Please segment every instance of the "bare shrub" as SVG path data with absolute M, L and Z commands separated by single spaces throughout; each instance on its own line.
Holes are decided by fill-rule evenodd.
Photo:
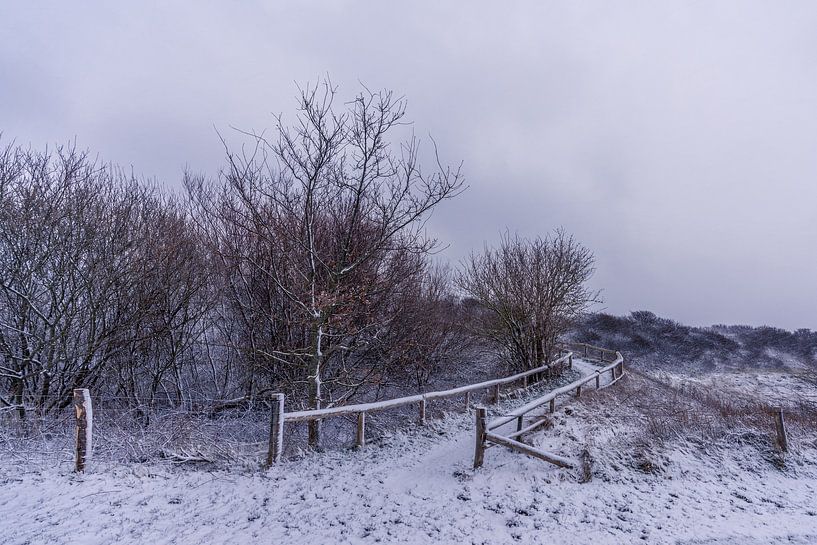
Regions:
M 505 234 L 497 249 L 486 248 L 482 253 L 474 253 L 463 264 L 456 277 L 456 283 L 463 295 L 472 299 L 480 306 L 483 312 L 474 314 L 472 332 L 501 349 L 509 367 L 515 370 L 528 370 L 554 358 L 558 338 L 568 331 L 574 320 L 588 309 L 591 304 L 598 301 L 598 293 L 588 289 L 586 284 L 593 272 L 594 257 L 591 252 L 561 230 L 550 236 L 528 240 L 515 235 Z
M 69 406 L 73 387 L 96 387 L 96 392 L 130 396 L 136 404 L 151 403 L 159 396 L 181 403 L 190 385 L 193 346 L 204 329 L 206 277 L 202 269 L 197 243 L 183 211 L 176 202 L 112 166 L 101 165 L 73 147 L 61 147 L 50 153 L 10 146 L 0 152 L 0 408 L 14 408 L 22 419 L 33 408 L 39 414 Z

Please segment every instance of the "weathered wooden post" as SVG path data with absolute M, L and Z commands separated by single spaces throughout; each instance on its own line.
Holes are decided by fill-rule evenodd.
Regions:
M 550 413 L 555 413 L 555 402 L 556 404 L 555 398 L 554 398 L 550 400 L 550 405 L 549 410 L 550 408 Z
M 365 430 L 366 412 L 360 412 L 357 419 L 356 442 L 356 447 L 361 448 L 365 446 Z
M 480 468 L 483 464 L 486 438 L 486 418 L 487 412 L 486 408 L 481 406 L 476 408 L 476 435 L 475 440 L 474 469 Z
M 584 344 L 584 357 L 587 358 L 588 358 L 588 345 L 586 344 Z
M 465 407 L 466 411 L 470 408 L 471 400 L 471 392 L 469 391 L 465 393 Z
M 523 426 L 523 416 L 519 416 L 517 419 L 517 432 L 522 430 Z
M 576 389 L 576 396 L 577 398 L 581 396 L 581 391 L 582 387 L 580 384 Z
M 91 458 L 92 448 L 93 414 L 92 406 L 89 389 L 73 389 L 73 403 L 75 408 L 76 418 L 76 449 L 75 472 L 84 472 L 87 460 Z
M 600 389 L 600 376 L 601 375 L 597 374 L 595 379 L 596 385 L 596 389 Z
M 425 425 L 426 423 L 426 400 L 423 398 L 419 403 L 419 424 L 421 425 Z
M 284 404 L 285 398 L 284 393 L 277 393 L 272 395 L 272 400 L 270 428 L 269 444 L 266 463 L 268 468 L 274 463 L 280 462 L 283 449 Z
M 779 406 L 775 413 L 775 419 L 777 434 L 777 440 L 778 444 L 783 451 L 786 452 L 788 451 L 788 443 L 784 420 L 783 415 L 783 410 Z
M 500 385 L 496 383 L 493 387 L 493 403 L 498 403 L 499 401 Z
M 573 361 L 572 354 L 571 352 L 568 356 L 568 366 L 571 370 L 573 367 Z

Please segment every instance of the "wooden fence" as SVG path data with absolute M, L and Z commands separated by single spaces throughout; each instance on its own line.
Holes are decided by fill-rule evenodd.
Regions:
M 270 441 L 267 459 L 268 465 L 278 461 L 284 446 L 283 426 L 287 422 L 319 421 L 328 418 L 353 415 L 357 415 L 356 446 L 362 448 L 365 444 L 365 436 L 366 418 L 369 413 L 411 405 L 418 405 L 418 423 L 425 424 L 427 405 L 431 401 L 459 396 L 464 396 L 464 405 L 467 411 L 471 404 L 471 393 L 479 391 L 490 391 L 493 403 L 499 401 L 500 387 L 520 381 L 523 387 L 529 386 L 529 378 L 565 364 L 570 368 L 573 363 L 573 354 L 568 351 L 551 363 L 507 377 L 491 380 L 447 390 L 430 392 L 375 402 L 355 404 L 329 408 L 287 412 L 283 411 L 283 394 L 276 394 L 271 418 Z
M 547 421 L 546 416 L 540 416 L 527 426 L 523 426 L 526 414 L 548 403 L 550 413 L 555 412 L 556 398 L 574 392 L 577 397 L 581 396 L 582 388 L 589 383 L 595 382 L 595 388 L 600 390 L 602 374 L 611 373 L 611 381 L 605 387 L 614 383 L 624 375 L 624 360 L 622 355 L 618 352 L 585 344 L 568 344 L 566 348 L 589 359 L 594 358 L 603 363 L 612 362 L 596 371 L 569 384 L 554 390 L 512 411 L 508 414 L 487 423 L 487 409 L 479 406 L 476 411 L 476 436 L 474 460 L 474 469 L 483 466 L 485 449 L 492 443 L 505 446 L 523 453 L 563 467 L 575 467 L 576 463 L 569 459 L 522 443 L 518 438 L 544 425 Z M 517 422 L 516 431 L 507 435 L 500 435 L 497 430 L 514 420 Z
M 471 393 L 483 390 L 491 392 L 491 399 L 495 404 L 500 398 L 500 387 L 520 381 L 525 388 L 529 385 L 529 377 L 565 365 L 572 368 L 574 353 L 589 359 L 595 359 L 605 365 L 594 372 L 567 385 L 554 390 L 490 422 L 487 421 L 487 408 L 476 406 L 476 442 L 474 460 L 475 469 L 483 465 L 485 448 L 491 443 L 504 446 L 564 467 L 574 467 L 578 464 L 572 460 L 525 444 L 518 439 L 545 424 L 548 420 L 543 414 L 525 427 L 524 418 L 532 411 L 548 403 L 550 413 L 554 412 L 557 397 L 574 393 L 578 398 L 587 384 L 594 382 L 596 389 L 612 385 L 624 375 L 624 358 L 619 352 L 581 343 L 570 343 L 561 346 L 563 354 L 553 362 L 519 374 L 451 389 L 381 401 L 314 410 L 296 411 L 288 413 L 284 411 L 285 394 L 276 393 L 271 396 L 272 405 L 268 453 L 266 461 L 268 466 L 281 460 L 284 444 L 284 422 L 314 421 L 338 416 L 357 415 L 356 445 L 362 447 L 365 443 L 366 416 L 370 413 L 414 404 L 418 406 L 420 424 L 425 422 L 427 402 L 464 395 L 466 411 L 470 406 Z M 74 389 L 74 406 L 76 415 L 75 470 L 81 473 L 92 455 L 93 413 L 90 392 L 86 389 Z M 784 452 L 788 450 L 788 441 L 782 409 L 777 409 L 774 414 L 777 431 L 777 443 Z M 516 420 L 516 431 L 500 436 L 498 429 Z M 602 386 L 600 377 L 609 372 L 612 380 Z

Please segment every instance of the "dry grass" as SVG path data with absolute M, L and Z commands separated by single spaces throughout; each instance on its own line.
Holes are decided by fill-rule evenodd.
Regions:
M 718 456 L 736 447 L 748 446 L 758 454 L 757 458 L 766 460 L 778 467 L 784 467 L 787 459 L 817 447 L 817 406 L 804 402 L 790 401 L 783 410 L 789 437 L 789 453 L 784 455 L 778 446 L 774 414 L 776 408 L 763 400 L 735 391 L 714 391 L 694 383 L 671 384 L 665 380 L 628 370 L 628 375 L 614 387 L 597 392 L 582 401 L 583 408 L 591 413 L 591 422 L 596 428 L 609 430 L 620 451 L 629 453 L 627 463 L 643 473 L 661 474 L 668 462 L 666 454 L 676 447 L 696 448 L 705 454 Z

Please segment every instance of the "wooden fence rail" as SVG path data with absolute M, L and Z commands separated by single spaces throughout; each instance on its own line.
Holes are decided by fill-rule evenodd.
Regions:
M 365 445 L 366 414 L 416 404 L 418 407 L 420 424 L 425 424 L 427 404 L 431 401 L 464 395 L 466 411 L 470 406 L 471 393 L 483 390 L 489 391 L 493 402 L 498 402 L 501 386 L 522 381 L 525 388 L 530 384 L 529 377 L 541 374 L 562 364 L 572 368 L 573 356 L 572 352 L 567 352 L 551 363 L 520 373 L 506 377 L 463 386 L 447 390 L 430 392 L 375 402 L 354 404 L 328 408 L 288 412 L 282 412 L 280 419 L 280 427 L 286 422 L 320 421 L 327 418 L 353 415 L 357 416 L 356 446 L 361 447 Z M 271 429 L 269 451 L 267 459 L 269 465 L 277 461 L 283 449 L 283 433 L 278 433 L 278 428 L 273 424 L 276 430 Z M 283 394 L 276 394 L 276 401 L 273 405 L 274 410 L 278 403 L 283 404 Z M 278 453 L 277 457 L 272 453 Z
M 563 467 L 575 467 L 575 462 L 563 457 L 525 444 L 515 439 L 537 428 L 546 422 L 542 417 L 527 427 L 523 427 L 523 419 L 529 412 L 549 403 L 549 413 L 555 412 L 555 401 L 557 397 L 574 392 L 577 397 L 581 396 L 582 387 L 591 382 L 595 382 L 596 389 L 602 388 L 600 379 L 603 374 L 611 373 L 611 381 L 603 387 L 614 384 L 624 375 L 624 357 L 618 352 L 590 345 L 574 343 L 566 347 L 589 358 L 594 356 L 601 362 L 605 362 L 612 357 L 612 363 L 565 386 L 556 389 L 522 406 L 499 418 L 487 423 L 487 411 L 480 407 L 476 413 L 476 436 L 474 468 L 480 467 L 484 460 L 484 451 L 490 443 L 499 444 Z M 518 422 L 516 432 L 503 436 L 493 431 L 515 420 Z
M 367 414 L 380 411 L 416 404 L 418 408 L 419 424 L 424 424 L 426 420 L 427 405 L 429 401 L 464 395 L 466 411 L 470 406 L 470 399 L 473 392 L 485 390 L 489 392 L 493 403 L 499 402 L 500 387 L 522 380 L 523 387 L 529 387 L 529 377 L 536 375 L 565 364 L 572 368 L 574 351 L 589 359 L 598 359 L 602 361 L 614 361 L 611 365 L 562 389 L 550 393 L 538 404 L 529 410 L 549 401 L 551 412 L 555 411 L 555 397 L 566 391 L 576 390 L 579 396 L 581 392 L 581 386 L 593 380 L 600 386 L 599 375 L 604 372 L 613 371 L 613 382 L 619 378 L 624 370 L 618 352 L 591 345 L 579 343 L 566 343 L 561 346 L 562 355 L 553 362 L 522 373 L 447 390 L 431 392 L 376 402 L 354 404 L 320 409 L 284 412 L 280 418 L 281 423 L 288 422 L 320 421 L 327 418 L 353 415 L 357 417 L 356 446 L 361 447 L 365 446 L 365 431 Z M 516 436 L 542 425 L 542 421 L 523 430 L 521 415 L 509 417 L 499 424 L 493 421 L 485 433 L 518 417 L 519 423 Z M 283 434 L 270 433 L 270 452 L 283 452 Z
M 270 437 L 266 461 L 267 467 L 281 460 L 284 446 L 284 422 L 311 421 L 346 415 L 357 415 L 356 446 L 361 447 L 365 445 L 366 418 L 369 413 L 418 403 L 420 424 L 425 422 L 426 410 L 428 401 L 464 395 L 466 411 L 470 406 L 472 392 L 487 390 L 493 403 L 499 401 L 499 387 L 522 380 L 526 388 L 531 384 L 528 378 L 565 364 L 572 368 L 574 353 L 609 364 L 565 386 L 556 389 L 488 423 L 486 407 L 476 407 L 476 436 L 474 468 L 483 466 L 485 448 L 491 443 L 504 446 L 563 467 L 574 467 L 578 465 L 573 460 L 530 446 L 517 439 L 546 424 L 549 420 L 543 414 L 525 427 L 524 416 L 537 408 L 549 403 L 549 413 L 555 412 L 556 398 L 574 392 L 579 397 L 583 387 L 594 380 L 596 389 L 607 387 L 619 380 L 624 374 L 624 358 L 619 352 L 581 343 L 562 344 L 561 350 L 565 353 L 550 364 L 510 376 L 445 390 L 370 403 L 365 403 L 315 410 L 297 411 L 288 413 L 284 411 L 285 394 L 275 393 L 271 397 Z M 89 390 L 81 388 L 72 391 L 76 418 L 75 449 L 75 472 L 84 471 L 93 449 L 93 409 Z M 777 431 L 777 443 L 784 452 L 788 450 L 788 440 L 782 409 L 778 408 L 773 414 Z M 496 430 L 516 419 L 516 431 L 502 436 Z M 604 385 L 600 382 L 601 375 L 611 372 L 611 381 Z
M 572 354 L 568 353 L 562 356 L 550 364 L 541 366 L 528 371 L 507 377 L 491 380 L 447 390 L 430 392 L 375 402 L 355 404 L 329 408 L 289 412 L 284 415 L 285 422 L 291 422 L 317 420 L 363 412 L 367 413 L 435 400 L 453 397 L 481 390 L 491 390 L 495 395 L 496 387 L 519 381 L 527 377 L 544 372 L 565 362 L 572 367 Z

